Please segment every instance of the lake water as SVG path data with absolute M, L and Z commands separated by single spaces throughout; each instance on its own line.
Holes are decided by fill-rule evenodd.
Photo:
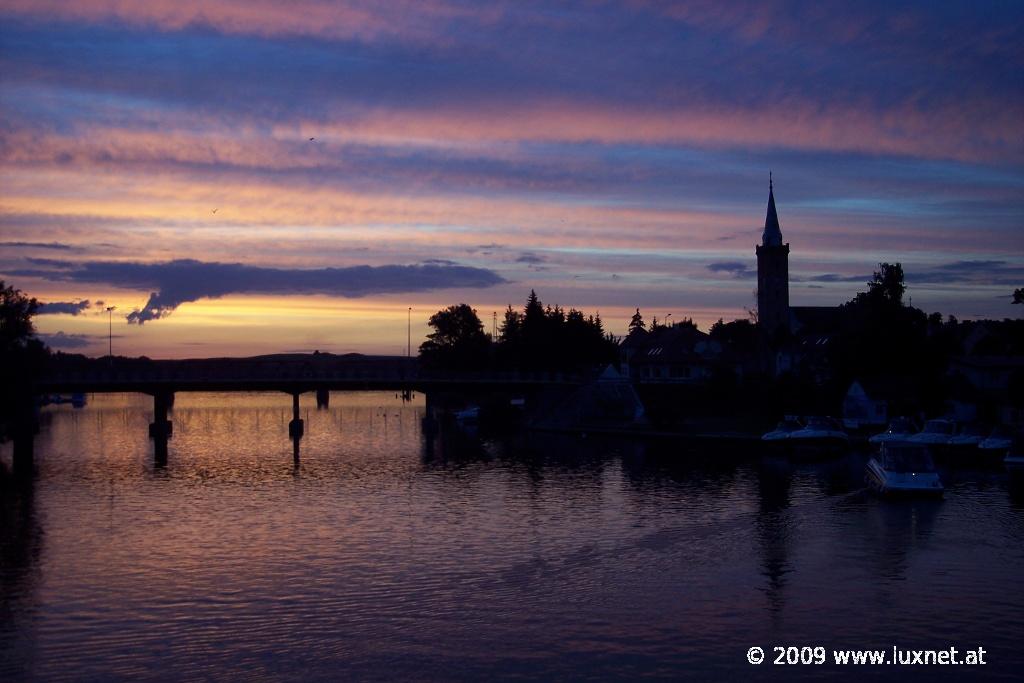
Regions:
M 987 649 L 986 667 L 874 667 L 874 676 L 962 679 L 968 674 L 1012 677 L 1024 662 L 1024 497 L 1000 470 L 945 472 L 947 495 L 940 501 L 882 501 L 863 491 L 864 456 L 856 454 L 829 464 L 795 466 L 751 454 L 541 434 L 494 442 L 445 436 L 428 452 L 421 432 L 422 400 L 404 403 L 392 394 L 332 394 L 330 409 L 317 411 L 311 394 L 302 396 L 306 433 L 297 465 L 286 432 L 292 404 L 286 394 L 178 394 L 173 412 L 174 433 L 166 466 L 156 467 L 147 431 L 153 405 L 145 396 L 92 396 L 87 408 L 47 407 L 36 446 L 36 474 L 27 480 L 12 476 L 10 444 L 0 449 L 0 680 L 398 680 L 712 678 L 818 678 L 863 675 L 865 666 L 772 665 L 774 645 L 856 649 Z M 768 650 L 768 661 L 755 667 L 745 657 L 752 645 Z

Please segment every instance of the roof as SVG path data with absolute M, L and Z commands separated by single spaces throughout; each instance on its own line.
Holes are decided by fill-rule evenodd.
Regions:
M 911 377 L 897 376 L 872 376 L 858 378 L 852 383 L 850 388 L 855 384 L 859 384 L 870 399 L 877 400 L 905 399 L 916 396 L 919 390 L 919 382 Z
M 681 324 L 668 327 L 662 327 L 639 334 L 631 334 L 624 343 L 623 347 L 635 349 L 631 363 L 665 363 L 696 360 L 711 355 L 716 355 L 720 348 L 716 342 L 712 342 L 707 334 L 690 325 Z
M 806 333 L 818 333 L 836 332 L 840 329 L 842 321 L 842 308 L 837 306 L 827 307 L 800 307 L 790 306 L 789 310 L 790 314 L 790 329 L 795 332 Z
M 762 246 L 782 246 L 782 236 L 774 198 L 772 181 L 770 179 L 770 188 L 768 205 L 764 229 L 762 236 Z

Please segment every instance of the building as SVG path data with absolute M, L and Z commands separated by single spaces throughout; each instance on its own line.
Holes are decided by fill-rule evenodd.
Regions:
M 918 415 L 922 408 L 918 399 L 921 390 L 917 382 L 909 377 L 882 376 L 884 377 L 865 377 L 853 381 L 849 387 L 843 400 L 842 413 L 846 428 L 881 427 L 894 417 L 906 415 Z
M 770 176 L 770 186 L 768 206 L 761 244 L 756 246 L 758 285 L 757 299 L 758 303 L 758 322 L 762 330 L 769 335 L 774 335 L 781 330 L 788 331 L 789 325 L 788 258 L 790 248 L 789 244 L 783 242 L 773 191 L 773 184 Z
M 829 345 L 842 326 L 842 309 L 838 307 L 804 306 L 789 306 L 788 259 L 791 245 L 783 242 L 774 195 L 773 183 L 770 176 L 768 205 L 761 244 L 756 247 L 758 277 L 758 324 L 762 332 L 766 352 L 762 359 L 762 367 L 771 374 L 796 373 L 812 377 L 820 384 L 830 379 L 831 373 L 828 362 Z
M 620 363 L 624 376 L 639 383 L 681 384 L 704 384 L 711 378 L 714 370 L 721 363 L 722 347 L 705 333 L 700 331 L 693 324 L 682 323 L 670 326 L 660 326 L 649 331 L 636 330 L 627 337 L 620 346 Z

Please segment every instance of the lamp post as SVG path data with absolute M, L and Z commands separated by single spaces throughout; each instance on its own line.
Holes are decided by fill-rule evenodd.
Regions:
M 669 323 L 668 322 L 668 318 L 672 316 L 672 313 L 667 313 L 665 317 L 665 325 L 666 327 L 670 327 Z
M 407 314 L 407 357 L 411 357 L 411 312 L 412 308 L 409 306 Z
M 112 346 L 112 312 L 117 307 L 113 306 L 109 306 L 105 309 L 108 313 L 108 354 L 111 367 L 113 363 Z

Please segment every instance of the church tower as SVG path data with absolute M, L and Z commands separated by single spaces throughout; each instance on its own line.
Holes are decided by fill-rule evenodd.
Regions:
M 788 265 L 789 243 L 783 243 L 774 197 L 772 180 L 770 174 L 769 198 L 765 223 L 761 244 L 756 247 L 758 274 L 757 300 L 758 304 L 758 323 L 762 330 L 769 334 L 774 334 L 780 329 L 789 329 Z

